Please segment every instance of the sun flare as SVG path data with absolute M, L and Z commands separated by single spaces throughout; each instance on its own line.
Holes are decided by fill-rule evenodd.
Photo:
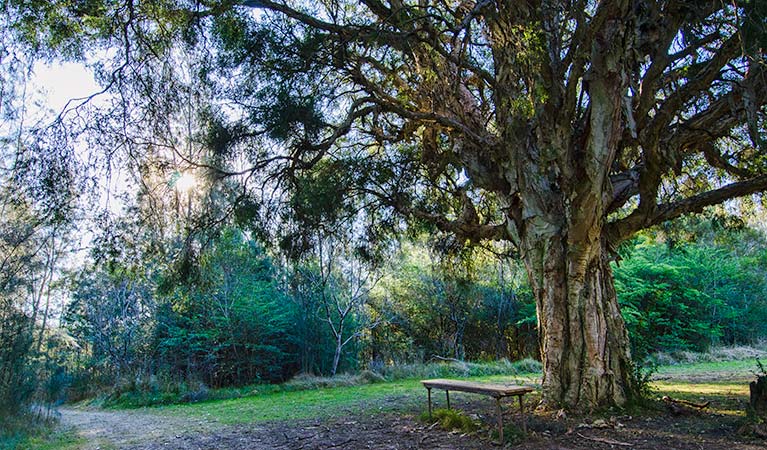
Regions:
M 192 191 L 196 187 L 198 183 L 196 177 L 191 173 L 185 172 L 180 174 L 175 183 L 175 188 L 179 191 L 185 193 Z

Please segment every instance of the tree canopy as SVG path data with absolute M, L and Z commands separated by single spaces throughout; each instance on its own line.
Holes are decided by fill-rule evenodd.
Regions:
M 536 304 L 544 370 L 544 403 L 578 408 L 624 403 L 634 392 L 625 326 L 619 312 L 609 263 L 618 245 L 642 229 L 721 202 L 767 189 L 767 160 L 764 156 L 767 86 L 765 2 L 584 0 L 580 1 L 323 1 L 314 3 L 282 0 L 133 2 L 79 2 L 3 2 L 3 9 L 16 20 L 7 32 L 36 51 L 91 61 L 113 101 L 82 127 L 113 136 L 113 144 L 131 155 L 171 156 L 223 186 L 224 197 L 246 207 L 222 208 L 215 213 L 261 220 L 262 232 L 283 235 L 283 248 L 300 249 L 312 240 L 303 230 L 362 220 L 370 244 L 408 224 L 453 235 L 455 246 L 493 240 L 511 242 L 525 262 Z

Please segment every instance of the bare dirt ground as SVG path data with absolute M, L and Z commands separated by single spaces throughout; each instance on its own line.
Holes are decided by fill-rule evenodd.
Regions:
M 205 421 L 196 421 L 156 415 L 142 411 L 111 411 L 64 408 L 59 411 L 61 415 L 61 426 L 68 429 L 74 429 L 87 441 L 82 450 L 108 449 L 115 448 L 129 448 L 137 444 L 158 443 L 173 438 L 183 432 L 189 434 L 203 435 L 209 433 L 214 429 L 215 425 Z
M 478 396 L 458 394 L 452 404 L 485 425 L 478 432 L 471 434 L 444 431 L 437 426 L 419 421 L 412 406 L 404 405 L 400 412 L 351 414 L 344 417 L 247 425 L 226 426 L 206 421 L 162 416 L 143 411 L 95 411 L 66 409 L 62 410 L 62 425 L 75 428 L 88 442 L 86 449 L 177 450 L 227 449 L 242 450 L 288 449 L 292 450 L 315 449 L 456 449 L 460 450 L 496 448 L 490 436 L 495 424 L 494 405 L 491 399 Z M 711 397 L 712 407 L 702 411 L 678 415 L 659 405 L 657 409 L 642 411 L 639 416 L 622 415 L 593 417 L 570 417 L 563 414 L 535 412 L 528 416 L 529 433 L 524 435 L 512 426 L 507 431 L 506 448 L 544 450 L 626 449 L 699 450 L 767 450 L 767 441 L 745 435 L 741 429 L 745 419 L 734 412 L 745 406 L 743 398 L 734 398 L 724 395 Z M 506 418 L 507 423 L 519 423 L 519 415 L 509 402 Z

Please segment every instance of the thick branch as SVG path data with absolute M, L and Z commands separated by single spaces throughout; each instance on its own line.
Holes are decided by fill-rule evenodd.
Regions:
M 689 213 L 700 212 L 706 207 L 718 204 L 730 199 L 750 195 L 758 192 L 767 191 L 767 174 L 744 181 L 731 183 L 720 188 L 705 192 L 674 202 L 658 205 L 651 214 L 643 214 L 640 209 L 625 218 L 608 225 L 607 230 L 608 239 L 614 246 L 628 238 L 641 229 L 673 219 Z

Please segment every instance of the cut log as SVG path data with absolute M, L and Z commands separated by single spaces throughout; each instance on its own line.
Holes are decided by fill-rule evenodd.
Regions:
M 702 409 L 706 408 L 710 405 L 710 401 L 703 403 L 695 403 L 690 401 L 679 399 L 675 399 L 668 396 L 663 396 L 662 399 L 666 402 L 674 403 L 675 404 Z
M 668 396 L 664 396 L 662 399 L 671 413 L 678 416 L 687 415 L 694 415 L 701 414 L 699 413 L 711 403 L 709 402 L 702 404 L 698 404 L 682 400 L 674 399 Z

